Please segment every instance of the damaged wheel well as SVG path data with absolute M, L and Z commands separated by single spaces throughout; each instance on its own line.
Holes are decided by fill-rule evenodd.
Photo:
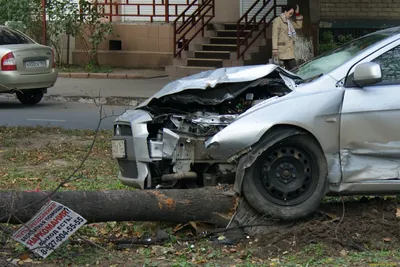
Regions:
M 291 130 L 291 129 L 295 130 L 301 134 L 306 134 L 312 137 L 322 151 L 324 151 L 319 140 L 318 139 L 314 134 L 306 129 L 296 125 L 284 124 L 276 124 L 264 133 L 260 139 L 255 145 L 257 145 L 262 139 L 267 137 L 270 134 L 275 131 L 280 131 Z
M 308 135 L 313 138 L 315 142 L 321 150 L 323 152 L 322 146 L 316 137 L 312 133 L 305 129 L 298 126 L 285 124 L 277 124 L 272 127 L 264 133 L 257 143 L 256 143 L 251 147 L 251 151 L 244 155 L 240 157 L 238 164 L 234 185 L 234 189 L 238 194 L 242 194 L 242 187 L 244 176 L 246 169 L 250 167 L 260 155 L 273 145 L 291 136 L 301 134 Z M 324 157 L 325 164 L 327 164 L 326 158 Z

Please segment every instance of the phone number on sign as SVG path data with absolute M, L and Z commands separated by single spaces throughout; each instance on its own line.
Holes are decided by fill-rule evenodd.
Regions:
M 74 221 L 69 223 L 66 227 L 64 225 L 64 231 L 57 233 L 57 235 L 50 241 L 45 244 L 43 244 L 41 248 L 38 250 L 44 255 L 48 253 L 49 251 L 54 249 L 60 245 L 69 235 L 72 232 L 79 226 L 84 223 L 84 219 L 83 219 L 79 217 L 74 220 Z

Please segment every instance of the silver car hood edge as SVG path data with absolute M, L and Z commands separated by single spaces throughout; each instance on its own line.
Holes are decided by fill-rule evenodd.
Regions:
M 274 64 L 266 64 L 264 65 L 256 65 L 235 67 L 223 68 L 218 68 L 220 69 L 206 71 L 176 80 L 165 85 L 161 90 L 145 101 L 140 104 L 137 108 L 146 106 L 154 98 L 158 99 L 165 96 L 188 90 L 204 90 L 208 88 L 214 88 L 216 85 L 226 83 L 233 83 L 253 81 L 265 77 L 278 69 L 282 72 L 287 74 L 287 76 L 280 74 L 283 80 L 290 90 L 294 90 L 294 81 L 289 76 L 296 77 L 296 75 Z

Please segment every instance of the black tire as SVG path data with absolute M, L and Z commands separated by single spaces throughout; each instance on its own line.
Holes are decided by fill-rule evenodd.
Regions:
M 310 135 L 295 135 L 287 138 L 270 147 L 264 152 L 260 154 L 252 166 L 246 170 L 243 183 L 243 192 L 250 205 L 261 214 L 273 216 L 280 219 L 289 220 L 299 219 L 308 216 L 316 211 L 326 193 L 327 181 L 327 168 L 324 155 L 318 143 Z M 255 149 L 260 150 L 264 149 L 260 147 Z
M 20 102 L 25 105 L 34 105 L 40 102 L 42 99 L 44 95 L 44 93 L 40 90 L 30 90 L 26 91 L 17 91 L 16 94 L 17 97 Z

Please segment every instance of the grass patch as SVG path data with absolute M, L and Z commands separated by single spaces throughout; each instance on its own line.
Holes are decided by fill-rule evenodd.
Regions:
M 70 239 L 45 260 L 36 258 L 23 246 L 0 234 L 0 240 L 8 240 L 3 248 L 7 257 L 20 258 L 28 253 L 30 258 L 47 266 L 175 266 L 286 266 L 395 266 L 400 258 L 397 231 L 391 231 L 379 224 L 383 219 L 382 213 L 387 209 L 375 206 L 376 211 L 365 204 L 363 209 L 358 202 L 351 208 L 350 203 L 361 199 L 353 197 L 345 197 L 346 209 L 345 219 L 338 229 L 338 233 L 346 238 L 356 232 L 368 239 L 366 252 L 359 252 L 331 246 L 321 237 L 316 242 L 317 234 L 309 239 L 303 234 L 297 233 L 280 240 L 286 245 L 277 252 L 270 253 L 273 248 L 261 243 L 257 243 L 254 238 L 243 240 L 240 244 L 234 245 L 217 244 L 209 240 L 182 241 L 183 238 L 192 236 L 190 230 L 174 233 L 175 223 L 115 222 L 88 224 L 79 229 L 78 234 L 95 243 L 104 247 L 107 252 L 79 239 L 78 235 L 73 235 Z M 0 187 L 4 190 L 52 190 L 68 177 L 81 162 L 88 152 L 96 132 L 89 130 L 66 130 L 55 127 L 0 127 Z M 92 152 L 81 170 L 75 175 L 73 180 L 64 186 L 61 190 L 134 190 L 123 185 L 117 179 L 118 167 L 116 162 L 111 156 L 111 143 L 112 131 L 100 131 Z M 139 246 L 121 249 L 109 241 L 113 239 L 139 239 L 154 238 L 157 230 L 163 230 L 171 235 L 171 240 L 162 246 Z M 311 224 L 309 234 L 322 233 L 330 229 L 327 239 L 334 237 L 335 224 L 325 228 L 318 224 Z M 341 199 L 336 197 L 326 197 L 324 203 L 338 203 L 339 210 L 341 207 Z M 382 242 L 385 246 L 378 250 L 368 244 Z M 292 241 L 295 236 L 297 246 L 287 245 L 285 241 Z M 379 228 L 366 228 L 366 224 L 378 224 Z M 389 229 L 398 229 L 395 219 L 389 222 L 395 225 Z M 389 218 L 390 212 L 386 211 L 384 218 Z M 19 226 L 5 225 L 16 230 Z M 357 214 L 356 211 L 365 209 L 364 213 Z M 354 230 L 345 230 L 351 226 L 355 226 Z M 365 228 L 363 233 L 355 228 Z M 379 229 L 379 231 L 368 231 L 368 229 Z M 303 242 L 306 238 L 310 242 Z
M 364 252 L 346 251 L 342 250 L 342 252 L 338 251 L 335 252 L 330 248 L 323 244 L 317 243 L 319 244 L 313 244 L 306 247 L 290 256 L 283 256 L 279 263 L 274 266 L 292 267 L 297 266 L 333 266 L 331 267 L 358 266 L 398 266 L 400 257 L 400 248 L 393 248 L 393 250 L 375 250 Z
M 78 167 L 89 151 L 95 135 L 95 131 L 85 130 L 66 130 L 56 127 L 0 127 L 0 180 L 0 185 L 3 190 L 13 189 L 26 190 L 38 189 L 43 190 L 51 190 L 55 188 L 71 174 Z M 117 179 L 118 165 L 111 155 L 111 143 L 112 131 L 102 131 L 98 132 L 98 137 L 88 159 L 81 170 L 74 176 L 74 180 L 64 186 L 63 190 L 111 190 L 132 189 L 121 184 Z
M 111 67 L 107 66 L 96 66 L 89 64 L 85 66 L 72 65 L 66 66 L 62 66 L 58 67 L 58 71 L 60 72 L 75 73 L 85 72 L 96 73 L 109 73 L 113 72 L 113 69 Z

